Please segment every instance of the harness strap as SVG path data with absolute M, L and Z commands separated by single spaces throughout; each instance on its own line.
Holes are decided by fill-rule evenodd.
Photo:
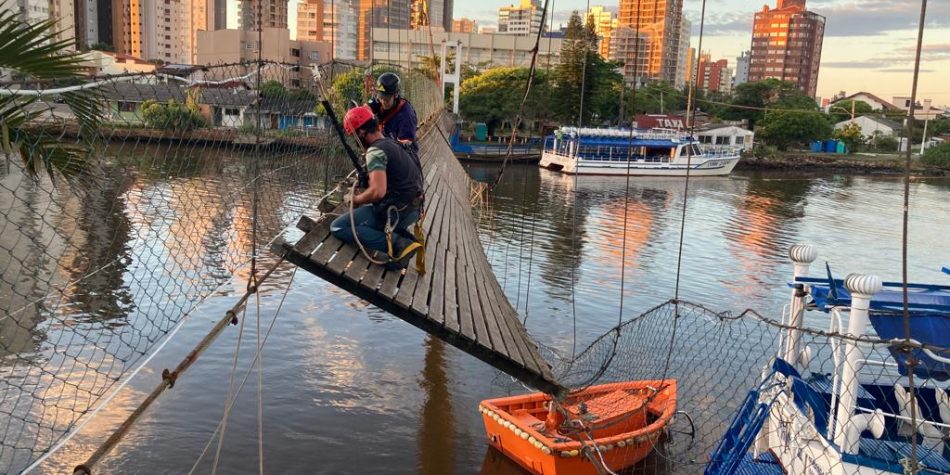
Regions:
M 389 111 L 386 112 L 385 115 L 380 117 L 380 125 L 383 126 L 399 112 L 405 104 L 406 100 L 400 97 L 399 101 L 395 107 Z

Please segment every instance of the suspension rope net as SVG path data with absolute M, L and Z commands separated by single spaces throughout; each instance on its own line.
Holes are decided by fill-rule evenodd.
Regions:
M 351 102 L 364 103 L 370 95 L 364 76 L 395 70 L 403 79 L 403 91 L 422 120 L 441 110 L 444 102 L 429 78 L 391 66 L 369 67 L 337 63 L 311 68 L 268 62 L 251 62 L 91 79 L 11 84 L 0 90 L 0 111 L 25 110 L 24 121 L 3 124 L 4 157 L 0 170 L 0 304 L 0 473 L 19 473 L 55 445 L 142 365 L 206 298 L 235 281 L 248 282 L 253 249 L 262 250 L 306 213 L 314 213 L 318 203 L 352 170 L 318 100 L 317 80 L 328 81 L 335 110 L 344 111 Z M 83 109 L 76 106 L 79 95 L 103 113 L 91 133 L 81 130 Z

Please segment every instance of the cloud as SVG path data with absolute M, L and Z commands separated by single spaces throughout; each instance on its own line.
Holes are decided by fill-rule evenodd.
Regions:
M 824 61 L 821 63 L 821 67 L 826 68 L 851 69 L 874 69 L 893 64 L 891 62 L 879 60 L 860 60 L 856 61 Z
M 917 29 L 919 20 L 920 6 L 919 1 L 903 0 L 898 1 L 880 0 L 867 0 L 835 1 L 830 0 L 821 2 L 813 2 L 809 4 L 809 9 L 824 16 L 826 20 L 825 37 L 875 36 L 886 32 Z M 928 6 L 926 27 L 930 28 L 950 26 L 950 2 L 930 2 Z
M 911 74 L 915 71 L 911 68 L 891 68 L 887 69 L 879 69 L 875 72 L 888 73 L 901 73 L 905 74 L 909 73 Z M 927 73 L 932 73 L 936 70 L 929 69 L 920 69 L 920 74 Z

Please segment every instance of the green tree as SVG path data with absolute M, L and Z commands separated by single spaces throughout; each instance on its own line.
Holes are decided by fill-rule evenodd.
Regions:
M 561 51 L 561 63 L 555 68 L 551 100 L 552 110 L 555 117 L 563 123 L 578 123 L 589 124 L 593 121 L 601 122 L 607 120 L 613 121 L 619 113 L 619 97 L 623 77 L 618 73 L 616 64 L 605 60 L 599 55 L 597 45 L 598 41 L 593 22 L 589 21 L 585 27 L 580 16 L 576 10 L 570 18 Z M 583 117 L 579 116 L 580 106 L 583 101 Z
M 852 119 L 851 118 L 852 105 L 854 108 L 854 117 L 856 118 L 863 115 L 873 113 L 874 111 L 870 105 L 863 101 L 846 100 L 844 101 L 840 101 L 832 105 L 829 109 L 829 114 L 832 118 L 833 123 L 839 123 L 843 121 Z
M 850 154 L 857 151 L 866 144 L 866 138 L 863 136 L 861 128 L 855 123 L 850 123 L 842 127 L 833 131 L 833 138 L 844 141 L 847 146 Z
M 38 107 L 39 97 L 12 94 L 0 97 L 0 146 L 7 157 L 18 154 L 28 172 L 35 177 L 41 165 L 52 178 L 56 172 L 70 178 L 83 171 L 88 164 L 102 119 L 103 104 L 101 94 L 94 90 L 62 93 L 63 99 L 75 116 L 79 129 L 80 142 L 68 143 L 28 125 L 46 111 L 47 107 Z M 68 80 L 82 76 L 82 56 L 69 51 L 73 43 L 71 40 L 57 40 L 55 36 L 58 29 L 55 20 L 29 24 L 18 19 L 12 10 L 0 11 L 0 69 L 12 69 L 12 75 L 26 80 L 43 81 Z
M 686 106 L 686 99 L 683 94 L 667 82 L 657 82 L 639 88 L 635 91 L 628 88 L 625 93 L 626 110 L 630 113 L 635 114 L 649 114 L 668 113 L 674 111 L 685 110 Z
M 893 153 L 897 151 L 898 147 L 898 140 L 892 135 L 888 135 L 884 134 L 877 130 L 869 140 L 869 144 L 874 151 L 886 153 Z
M 747 120 L 750 128 L 754 128 L 758 122 L 764 118 L 766 109 L 789 109 L 796 110 L 817 111 L 818 107 L 814 100 L 806 95 L 793 83 L 776 79 L 766 79 L 761 81 L 749 82 L 737 86 L 734 92 L 730 107 L 725 107 L 720 111 L 721 118 L 728 120 Z
M 950 143 L 944 143 L 929 148 L 925 151 L 921 159 L 921 163 L 928 166 L 950 169 Z
M 832 127 L 823 114 L 816 111 L 805 111 L 776 109 L 768 112 L 761 120 L 756 130 L 757 138 L 781 150 L 786 150 L 790 147 L 797 146 L 806 146 L 810 141 L 826 139 L 832 135 Z
M 283 98 L 287 97 L 288 92 L 285 86 L 280 81 L 274 80 L 270 80 L 262 83 L 259 89 L 262 96 L 266 98 Z
M 141 107 L 143 120 L 147 126 L 154 128 L 181 132 L 188 131 L 208 125 L 195 107 L 172 100 L 165 103 L 150 100 L 144 102 Z
M 513 121 L 517 115 L 529 73 L 529 68 L 494 68 L 463 82 L 460 91 L 460 109 L 467 120 L 486 123 L 490 135 L 505 121 Z M 538 118 L 547 100 L 548 76 L 544 70 L 536 70 L 534 82 L 525 106 L 525 121 Z

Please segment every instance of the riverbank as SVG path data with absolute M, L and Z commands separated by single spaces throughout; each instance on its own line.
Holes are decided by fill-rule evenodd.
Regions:
M 752 171 L 767 170 L 805 171 L 834 171 L 861 174 L 902 174 L 905 170 L 905 157 L 891 154 L 857 154 L 849 155 L 827 154 L 818 154 L 803 152 L 785 152 L 767 156 L 744 156 L 735 169 Z M 933 176 L 950 176 L 950 170 L 923 166 L 919 164 L 919 159 L 915 157 L 912 163 L 912 173 Z
M 190 145 L 212 146 L 232 148 L 250 148 L 257 146 L 258 136 L 253 133 L 244 133 L 236 129 L 224 128 L 201 128 L 188 131 L 172 131 L 142 127 L 115 127 L 107 125 L 99 128 L 99 139 L 114 142 L 164 143 L 179 143 L 184 142 Z M 261 146 L 267 148 L 279 148 L 290 147 L 306 149 L 321 149 L 333 144 L 335 139 L 329 131 L 314 132 L 308 135 L 303 133 L 296 134 L 275 130 L 265 130 L 259 138 Z M 78 137 L 78 127 L 71 124 L 65 127 L 59 126 L 37 126 L 33 130 L 42 130 L 51 135 L 73 138 Z

